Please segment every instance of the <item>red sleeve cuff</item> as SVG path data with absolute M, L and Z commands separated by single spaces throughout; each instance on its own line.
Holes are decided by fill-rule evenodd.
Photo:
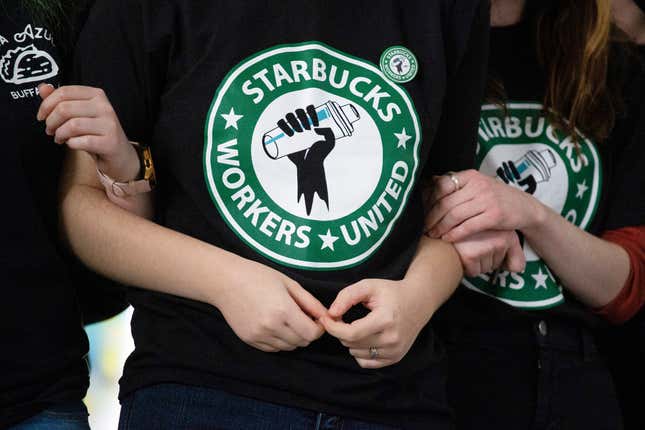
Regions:
M 594 310 L 594 313 L 604 318 L 613 324 L 622 324 L 629 320 L 638 312 L 645 302 L 645 226 L 630 227 L 604 232 L 601 238 L 618 245 L 625 249 L 630 258 L 630 274 L 619 294 L 608 304 L 600 308 Z

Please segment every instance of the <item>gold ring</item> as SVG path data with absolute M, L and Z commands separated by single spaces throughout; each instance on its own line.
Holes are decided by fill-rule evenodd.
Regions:
M 455 173 L 453 172 L 447 172 L 447 174 L 446 174 L 453 183 L 455 187 L 455 188 L 453 191 L 453 193 L 461 189 L 461 185 L 459 180 Z
M 369 349 L 369 353 L 370 359 L 374 360 L 374 359 L 378 358 L 378 348 L 373 346 L 372 345 Z

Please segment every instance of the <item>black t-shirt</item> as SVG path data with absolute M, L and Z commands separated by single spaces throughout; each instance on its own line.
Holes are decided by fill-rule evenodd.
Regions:
M 485 104 L 482 109 L 476 163 L 481 172 L 497 177 L 529 193 L 579 227 L 596 235 L 608 230 L 645 224 L 645 200 L 642 193 L 645 181 L 641 166 L 645 161 L 645 147 L 642 143 L 645 136 L 645 75 L 641 64 L 634 55 L 615 45 L 610 78 L 623 83 L 623 105 L 610 136 L 606 141 L 596 142 L 579 132 L 579 149 L 567 134 L 552 127 L 542 109 L 547 76 L 536 58 L 532 26 L 529 19 L 517 25 L 491 29 L 490 69 L 492 77 L 501 81 L 508 97 L 505 113 L 497 104 Z M 524 248 L 527 265 L 524 273 L 503 272 L 464 279 L 463 286 L 442 309 L 441 316 L 448 329 L 458 327 L 475 327 L 487 324 L 510 323 L 518 319 L 534 319 L 549 316 L 594 328 L 603 322 L 564 289 L 557 277 L 525 241 Z
M 157 215 L 161 224 L 286 273 L 328 306 L 343 287 L 366 277 L 401 279 L 412 259 L 422 227 L 422 209 L 417 184 L 422 175 L 472 167 L 478 117 L 487 58 L 488 4 L 478 1 L 355 1 L 218 2 L 126 0 L 98 2 L 81 36 L 77 60 L 79 81 L 105 88 L 130 138 L 151 144 L 159 179 Z M 445 411 L 437 361 L 440 353 L 430 330 L 424 330 L 408 355 L 397 365 L 376 371 L 361 369 L 338 340 L 326 335 L 305 349 L 267 355 L 240 341 L 216 309 L 197 302 L 135 289 L 129 297 L 134 306 L 133 328 L 136 350 L 128 360 L 121 384 L 121 397 L 154 383 L 171 382 L 216 387 L 259 399 L 377 421 L 402 423 Z M 290 115 L 303 117 L 312 127 L 286 125 Z M 350 319 L 364 314 L 356 309 Z
M 62 60 L 51 32 L 29 18 L 18 1 L 5 1 L 0 8 L 0 108 L 1 114 L 0 133 L 3 137 L 3 166 L 0 177 L 3 187 L 3 207 L 0 217 L 0 282 L 4 294 L 0 306 L 0 341 L 2 345 L 0 356 L 0 428 L 19 421 L 54 403 L 83 399 L 88 385 L 88 370 L 85 357 L 89 346 L 82 328 L 76 295 L 56 240 L 56 201 L 62 151 L 44 132 L 44 126 L 36 121 L 36 114 L 40 101 L 36 88 L 43 81 L 59 86 L 62 69 Z

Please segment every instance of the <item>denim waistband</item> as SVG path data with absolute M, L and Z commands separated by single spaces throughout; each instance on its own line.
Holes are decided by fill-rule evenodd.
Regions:
M 547 317 L 543 318 L 526 319 L 511 321 L 485 323 L 477 326 L 445 328 L 440 334 L 447 343 L 467 342 L 471 343 L 502 346 L 510 348 L 516 347 L 524 349 L 535 346 L 542 348 L 555 349 L 579 354 L 586 359 L 594 358 L 598 353 L 595 336 L 592 330 L 585 326 L 576 324 L 575 321 L 571 321 Z

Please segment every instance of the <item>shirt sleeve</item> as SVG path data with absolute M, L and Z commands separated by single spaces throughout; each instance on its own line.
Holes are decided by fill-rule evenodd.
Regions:
M 623 324 L 637 314 L 645 302 L 645 224 L 638 227 L 629 227 L 605 232 L 602 236 L 603 239 L 616 244 L 625 249 L 629 256 L 630 262 L 630 274 L 621 291 L 612 302 L 593 311 L 613 324 Z
M 94 5 L 79 38 L 75 53 L 73 76 L 74 83 L 101 88 L 105 91 L 113 106 L 129 139 L 149 144 L 151 130 L 156 111 L 163 78 L 164 67 L 157 67 L 151 59 L 156 57 L 145 33 L 150 25 L 143 20 L 145 4 L 141 1 L 135 0 L 99 0 Z
M 464 15 L 456 20 L 455 33 L 466 38 L 463 53 L 454 72 L 448 76 L 448 85 L 440 122 L 423 175 L 425 179 L 451 171 L 457 171 L 473 168 L 476 149 L 478 125 L 487 78 L 490 22 L 490 6 L 488 1 L 481 1 L 475 10 L 474 16 L 469 17 L 470 21 L 464 24 Z M 460 28 L 466 27 L 470 23 L 470 32 L 465 34 Z

